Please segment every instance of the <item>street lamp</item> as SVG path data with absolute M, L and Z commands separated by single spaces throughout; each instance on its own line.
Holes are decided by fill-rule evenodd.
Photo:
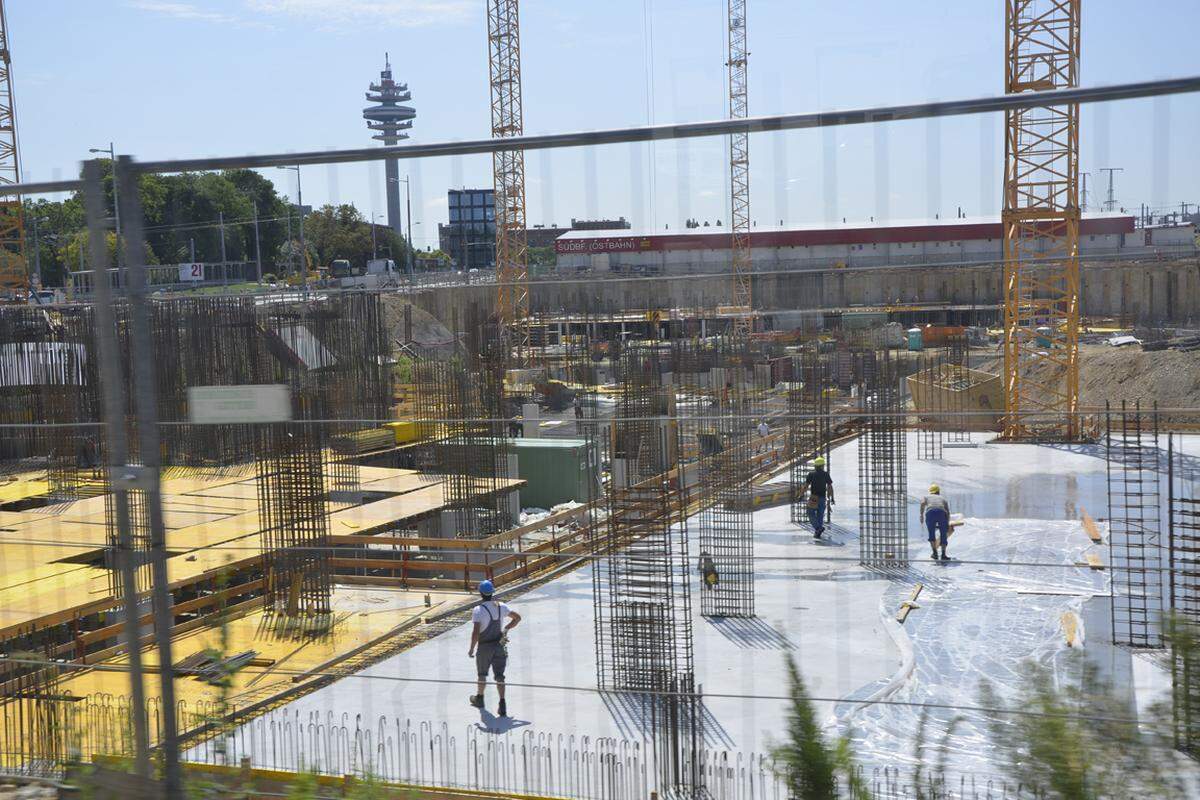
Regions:
M 280 166 L 277 168 L 287 170 L 294 170 L 296 174 L 297 186 L 297 205 L 299 213 L 299 230 L 303 275 L 303 279 L 306 286 L 308 281 L 307 254 L 304 233 L 304 217 L 303 210 L 300 165 L 292 165 L 290 166 Z M 289 212 L 289 224 L 290 222 L 290 210 Z
M 122 250 L 120 243 L 121 230 L 120 221 L 118 193 L 118 183 L 116 173 L 116 162 L 114 144 L 110 141 L 108 148 L 89 148 L 89 152 L 94 154 L 103 153 L 107 153 L 110 157 L 113 192 L 114 214 L 114 227 L 116 236 L 118 241 L 116 249 L 118 265 L 121 258 Z
M 407 270 L 411 282 L 413 274 L 412 251 L 413 253 L 412 236 L 412 224 L 410 186 L 409 175 L 402 179 L 398 178 L 390 179 L 399 182 L 403 182 L 406 186 L 407 243 L 407 256 L 406 260 Z
M 45 282 L 41 272 L 40 257 L 39 223 L 49 222 L 49 218 L 43 217 L 39 217 L 35 215 L 32 220 L 34 239 L 34 271 L 37 276 L 39 286 L 44 286 Z

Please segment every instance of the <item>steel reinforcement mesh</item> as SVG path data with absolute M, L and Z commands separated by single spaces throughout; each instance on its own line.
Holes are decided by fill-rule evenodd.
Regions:
M 1123 401 L 1119 408 L 1106 405 L 1106 448 L 1112 615 L 1112 634 L 1114 643 L 1137 647 L 1159 647 L 1162 643 L 1159 621 L 1164 609 L 1163 553 L 1160 487 L 1163 459 L 1159 445 L 1157 413 L 1154 409 L 1143 411 L 1139 403 L 1129 404 Z
M 794 357 L 792 382 L 787 394 L 788 424 L 788 454 L 790 459 L 789 476 L 791 493 L 790 520 L 796 524 L 808 524 L 806 478 L 812 467 L 812 460 L 818 456 L 825 456 L 829 470 L 831 428 L 829 389 L 829 360 L 811 350 Z
M 919 370 L 916 376 L 919 386 L 924 390 L 918 416 L 917 449 L 917 460 L 940 460 L 943 455 L 943 428 L 946 423 L 945 410 L 946 402 L 943 384 L 945 365 L 941 355 L 925 354 L 921 358 Z
M 860 407 L 865 427 L 859 438 L 858 454 L 860 553 L 860 563 L 870 568 L 899 568 L 908 566 L 907 529 L 907 480 L 905 427 L 897 365 L 885 352 L 883 358 L 878 360 L 867 381 L 860 385 Z
M 1173 718 L 1176 747 L 1194 757 L 1200 754 L 1200 650 L 1196 647 L 1200 639 L 1200 464 L 1194 452 L 1188 452 L 1184 435 L 1168 433 L 1167 450 L 1168 479 L 1170 607 L 1173 625 L 1177 626 L 1170 641 L 1173 685 Z
M 700 603 L 701 615 L 715 617 L 754 617 L 754 530 L 751 500 L 756 419 L 754 398 L 759 395 L 755 365 L 744 340 L 718 340 L 715 347 L 691 348 L 690 367 L 694 376 L 705 374 L 698 371 L 711 364 L 707 374 L 719 377 L 698 382 L 718 385 L 695 409 L 697 417 L 695 443 L 699 469 L 697 487 L 701 506 L 696 518 L 699 551 Z
M 611 475 L 607 501 L 607 556 L 595 566 L 600 575 L 594 583 L 598 684 L 601 689 L 626 693 L 653 731 L 664 784 L 689 797 L 698 790 L 697 758 L 702 741 L 702 711 L 695 685 L 685 493 L 679 488 L 679 426 L 674 414 L 674 388 L 662 385 L 659 349 L 653 345 L 625 348 L 621 355 L 620 371 L 623 382 L 612 428 Z

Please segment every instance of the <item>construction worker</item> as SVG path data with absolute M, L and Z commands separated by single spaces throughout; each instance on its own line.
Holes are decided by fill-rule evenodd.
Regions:
M 941 560 L 949 560 L 946 552 L 949 532 L 950 511 L 948 503 L 940 493 L 940 487 L 936 484 L 932 484 L 929 488 L 929 494 L 922 498 L 920 506 L 920 515 L 926 526 L 933 559 L 938 560 L 939 533 L 940 537 Z
M 492 671 L 499 695 L 498 716 L 508 717 L 505 696 L 505 669 L 507 658 L 507 633 L 521 621 L 521 616 L 506 604 L 493 599 L 494 585 L 490 580 L 485 580 L 477 587 L 483 601 L 473 609 L 471 618 L 473 627 L 468 656 L 475 659 L 477 670 L 477 693 L 470 698 L 470 705 L 484 709 L 484 694 L 488 670 Z M 509 621 L 504 624 L 505 616 Z
M 808 494 L 807 511 L 809 520 L 813 530 L 814 538 L 820 539 L 825 529 L 824 525 L 826 506 L 834 505 L 834 495 L 832 478 L 825 469 L 826 459 L 819 455 L 813 461 L 813 470 L 807 475 L 806 480 Z
M 715 589 L 719 582 L 719 576 L 713 560 L 709 553 L 702 551 L 700 555 L 700 562 L 699 566 L 702 577 L 702 581 L 703 585 L 706 590 L 711 590 Z
M 765 442 L 770 433 L 770 429 L 768 424 L 765 419 L 759 421 L 759 423 L 756 429 L 759 439 L 758 445 L 755 449 L 760 452 L 765 449 Z

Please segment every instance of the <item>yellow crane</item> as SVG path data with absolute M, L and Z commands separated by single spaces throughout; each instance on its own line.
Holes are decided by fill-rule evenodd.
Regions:
M 510 347 L 522 362 L 529 348 L 529 300 L 524 155 L 522 150 L 495 151 L 493 158 L 496 241 L 496 273 L 498 314 Z M 492 133 L 493 138 L 521 136 L 523 131 L 518 0 L 488 0 L 488 32 Z
M 1079 108 L 1078 104 L 1007 110 L 1003 212 L 1004 288 L 1005 437 L 1011 439 L 1042 438 L 1074 441 L 1079 435 L 1078 407 L 1079 401 L 1078 339 L 1080 319 L 1079 244 Z M 1078 87 L 1080 47 L 1080 0 L 1006 0 L 1006 94 Z
M 20 196 L 6 196 L 0 199 L 0 296 L 24 300 L 29 288 L 29 277 L 26 260 L 22 202 Z M 12 184 L 20 182 L 20 172 L 15 108 L 11 72 L 10 41 L 4 1 L 0 0 L 0 183 Z

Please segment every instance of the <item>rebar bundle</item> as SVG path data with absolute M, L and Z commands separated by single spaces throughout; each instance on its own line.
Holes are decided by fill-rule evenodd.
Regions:
M 859 480 L 860 564 L 874 568 L 894 568 L 908 566 L 907 529 L 906 438 L 897 365 L 885 352 L 868 380 L 860 385 L 860 404 L 865 428 L 858 440 Z
M 1123 400 L 1119 412 L 1106 404 L 1106 447 L 1113 642 L 1136 647 L 1161 647 L 1160 617 L 1164 609 L 1162 568 L 1163 562 L 1160 502 L 1161 452 L 1159 448 L 1157 411 L 1142 412 L 1139 401 L 1129 405 Z
M 4 642 L 0 662 L 0 772 L 11 774 L 50 774 L 68 759 L 68 730 L 74 698 L 57 690 L 57 681 L 61 671 L 54 663 L 54 638 L 49 630 L 33 631 Z

